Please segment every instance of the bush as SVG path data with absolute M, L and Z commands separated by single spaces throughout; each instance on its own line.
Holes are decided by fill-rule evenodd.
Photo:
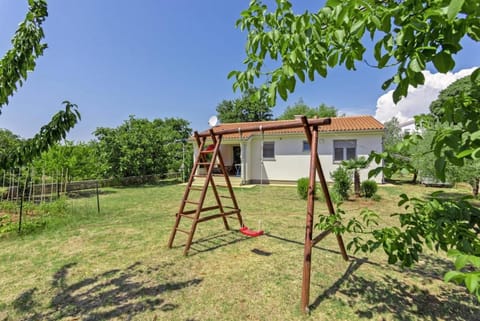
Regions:
M 372 180 L 366 180 L 361 183 L 361 191 L 364 197 L 368 198 L 372 198 L 376 193 L 378 189 L 378 186 L 376 182 Z
M 333 191 L 337 194 L 341 201 L 342 200 L 347 200 L 349 196 L 349 193 L 352 182 L 351 176 L 349 172 L 345 167 L 341 166 L 339 166 L 336 170 L 331 173 L 330 174 L 334 181 L 333 187 Z
M 304 177 L 297 180 L 297 190 L 298 194 L 302 199 L 306 200 L 308 196 L 309 178 L 305 177 Z M 314 190 L 314 197 L 316 193 L 316 187 Z

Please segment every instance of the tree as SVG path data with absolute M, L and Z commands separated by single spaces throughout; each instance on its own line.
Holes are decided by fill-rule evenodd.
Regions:
M 224 100 L 217 106 L 216 110 L 219 116 L 219 120 L 223 123 L 248 122 L 271 120 L 273 116 L 271 110 L 266 101 L 265 95 L 259 96 L 259 92 L 254 88 L 249 88 L 245 94 L 241 98 L 233 100 Z
M 396 117 L 394 117 L 390 120 L 385 122 L 384 124 L 385 130 L 384 149 L 387 150 L 391 150 L 395 145 L 401 141 L 403 137 L 402 132 L 399 121 Z
M 342 161 L 342 166 L 344 166 L 346 170 L 353 171 L 354 181 L 354 192 L 357 197 L 359 197 L 361 193 L 360 192 L 360 172 L 359 174 L 360 169 L 364 169 L 368 166 L 369 162 L 365 157 L 361 157 L 356 159 L 351 159 L 344 161 Z
M 257 78 L 266 74 L 270 82 L 260 87 L 268 93 L 269 103 L 274 106 L 277 94 L 284 100 L 295 90 L 297 79 L 304 83 L 307 78 L 312 82 L 316 76 L 327 77 L 328 69 L 344 64 L 348 70 L 356 70 L 355 62 L 365 62 L 366 43 L 369 38 L 374 44 L 373 58 L 376 62 L 376 67 L 397 66 L 396 73 L 382 84 L 382 88 L 387 89 L 392 83 L 396 85 L 393 96 L 395 102 L 406 96 L 409 85 L 415 87 L 424 83 L 424 77 L 422 73 L 428 63 L 432 63 L 437 70 L 444 73 L 452 70 L 455 65 L 454 54 L 462 49 L 461 42 L 463 38 L 469 37 L 475 41 L 480 41 L 480 11 L 477 0 L 449 1 L 408 0 L 399 2 L 394 0 L 357 2 L 353 1 L 328 0 L 322 8 L 316 12 L 306 11 L 300 15 L 294 12 L 292 2 L 287 0 L 276 0 L 276 7 L 272 10 L 260 0 L 252 0 L 237 22 L 239 29 L 248 31 L 246 48 L 245 71 L 233 71 L 228 75 L 235 78 L 234 89 L 240 88 L 243 92 L 252 85 Z M 266 62 L 270 60 L 279 61 L 273 70 L 266 70 Z
M 29 7 L 24 21 L 20 23 L 18 28 L 11 42 L 13 46 L 4 56 L 0 62 L 0 112 L 3 105 L 8 104 L 8 99 L 27 78 L 27 73 L 33 71 L 35 67 L 37 58 L 43 55 L 44 50 L 46 49 L 47 45 L 41 42 L 44 37 L 44 33 L 42 28 L 42 24 L 48 15 L 46 0 L 28 0 Z
M 0 129 L 0 154 L 7 155 L 13 153 L 16 148 L 21 144 L 21 138 L 17 135 L 16 135 L 7 129 Z
M 179 171 L 181 163 L 179 161 L 182 157 L 182 146 L 178 144 L 179 141 L 186 140 L 190 136 L 191 130 L 188 121 L 182 119 L 168 118 L 164 120 L 155 118 L 152 122 L 147 119 L 138 119 L 131 115 L 130 118 L 117 128 L 97 128 L 94 133 L 98 140 L 98 144 L 103 160 L 106 165 L 106 176 L 121 177 L 150 175 L 153 174 L 165 174 L 169 171 Z
M 34 70 L 36 63 L 36 59 L 42 55 L 47 45 L 41 42 L 45 35 L 41 26 L 48 14 L 46 0 L 28 0 L 29 5 L 28 11 L 24 20 L 19 26 L 11 42 L 13 46 L 4 56 L 0 61 L 0 114 L 2 107 L 8 103 L 8 99 L 27 78 L 27 73 Z M 0 154 L 0 167 L 5 168 L 24 165 L 32 160 L 61 139 L 65 137 L 69 130 L 81 119 L 76 105 L 64 100 L 65 110 L 60 111 L 52 117 L 52 120 L 41 128 L 40 132 L 32 138 L 22 142 L 15 150 L 8 154 Z
M 321 117 L 337 117 L 337 110 L 335 107 L 331 107 L 324 104 L 321 104 L 319 107 L 315 108 L 310 107 L 304 103 L 302 99 L 301 99 L 292 106 L 288 106 L 283 113 L 277 118 L 281 120 L 295 119 L 295 115 L 304 115 L 308 118 Z
M 396 66 L 396 73 L 381 85 L 384 90 L 394 84 L 393 101 L 397 102 L 407 95 L 409 86 L 415 87 L 424 83 L 423 71 L 430 62 L 437 71 L 444 73 L 452 70 L 455 65 L 454 55 L 462 50 L 461 41 L 467 36 L 477 43 L 480 39 L 480 7 L 477 0 L 449 1 L 445 0 L 355 1 L 327 0 L 324 6 L 316 12 L 295 13 L 291 2 L 287 0 L 277 0 L 273 11 L 259 0 L 252 0 L 237 22 L 237 26 L 248 32 L 246 48 L 245 71 L 231 71 L 229 77 L 235 78 L 234 89 L 246 90 L 258 78 L 266 74 L 269 81 L 260 87 L 267 94 L 269 104 L 274 106 L 278 94 L 284 101 L 295 89 L 296 81 L 314 80 L 316 76 L 327 77 L 328 69 L 344 64 L 347 69 L 355 70 L 355 63 L 365 61 L 367 33 L 373 43 L 373 57 L 376 67 Z M 390 264 L 399 261 L 404 265 L 410 265 L 417 261 L 423 246 L 445 250 L 454 250 L 458 270 L 468 263 L 480 269 L 480 212 L 466 200 L 442 199 L 434 196 L 424 201 L 401 195 L 400 206 L 406 206 L 407 213 L 398 214 L 400 226 L 372 230 L 369 234 L 373 238 L 363 242 L 359 235 L 350 245 L 359 250 L 372 250 L 383 248 Z M 472 89 L 442 104 L 439 121 L 447 126 L 436 132 L 432 142 L 435 159 L 435 172 L 440 179 L 444 180 L 447 161 L 462 167 L 468 159 L 477 161 L 480 156 L 480 69 L 476 69 L 470 78 Z M 448 281 L 452 280 L 465 283 L 469 291 L 480 299 L 480 272 L 451 271 L 444 277 Z M 342 225 L 340 216 L 331 227 L 337 234 L 351 229 L 357 223 Z M 367 226 L 375 214 L 365 210 L 363 218 Z M 374 156 L 376 162 L 389 157 L 388 153 Z M 265 71 L 266 61 L 275 69 Z M 407 137 L 402 144 L 408 144 L 411 139 Z M 271 65 L 270 59 L 277 62 Z
M 62 144 L 55 144 L 47 151 L 42 153 L 42 155 L 34 160 L 32 164 L 37 174 L 42 172 L 51 173 L 62 172 L 66 175 L 68 175 L 68 181 L 77 180 L 96 179 L 101 177 L 105 170 L 105 164 L 101 161 L 96 142 L 92 141 L 88 143 L 74 143 L 70 141 L 66 141 Z

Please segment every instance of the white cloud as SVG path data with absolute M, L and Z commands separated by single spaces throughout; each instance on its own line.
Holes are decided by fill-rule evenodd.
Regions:
M 379 121 L 384 122 L 396 117 L 400 123 L 410 120 L 416 115 L 429 112 L 429 106 L 438 96 L 441 90 L 443 90 L 456 80 L 471 74 L 477 67 L 475 67 L 468 69 L 463 69 L 456 73 L 448 73 L 444 74 L 440 73 L 433 74 L 428 71 L 424 71 L 425 80 L 425 84 L 416 88 L 410 87 L 408 91 L 408 95 L 395 105 L 392 96 L 393 90 L 390 91 L 378 98 L 377 103 L 375 116 Z

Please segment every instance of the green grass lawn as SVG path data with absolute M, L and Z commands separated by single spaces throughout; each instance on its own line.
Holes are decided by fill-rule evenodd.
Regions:
M 254 229 L 261 227 L 267 234 L 257 238 L 248 238 L 239 233 L 237 220 L 229 220 L 232 230 L 226 232 L 220 219 L 199 224 L 189 256 L 182 255 L 186 235 L 178 233 L 173 250 L 166 246 L 184 189 L 180 184 L 151 187 L 104 189 L 101 196 L 101 214 L 96 213 L 95 196 L 68 200 L 72 213 L 55 219 L 42 229 L 26 235 L 8 235 L 0 238 L 0 320 L 295 320 L 480 320 L 480 304 L 461 287 L 442 282 L 443 272 L 454 267 L 442 254 L 426 253 L 414 268 L 408 269 L 386 264 L 386 257 L 380 252 L 367 256 L 359 255 L 345 263 L 339 253 L 335 237 L 331 235 L 318 244 L 313 253 L 310 301 L 312 305 L 310 317 L 300 313 L 300 303 L 305 215 L 306 203 L 297 197 L 295 188 L 269 186 L 235 190 L 246 224 Z M 387 225 L 396 223 L 389 215 L 397 210 L 397 194 L 408 191 L 409 195 L 425 196 L 435 189 L 408 185 L 380 186 L 381 202 L 358 199 L 346 202 L 342 205 L 348 215 L 354 215 L 366 207 L 381 212 L 381 223 Z M 326 212 L 325 205 L 319 202 L 315 204 L 317 213 Z M 467 188 L 453 192 L 468 193 Z

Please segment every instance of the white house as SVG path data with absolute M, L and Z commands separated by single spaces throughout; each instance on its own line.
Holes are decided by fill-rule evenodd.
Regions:
M 274 121 L 239 123 L 226 123 L 215 126 L 214 130 L 238 129 L 237 133 L 224 135 L 222 140 L 221 151 L 225 164 L 231 175 L 240 177 L 242 184 L 275 183 L 294 183 L 297 179 L 309 176 L 310 147 L 307 142 L 303 128 L 298 128 L 259 132 L 241 133 L 243 128 L 273 124 L 283 124 L 287 122 L 294 122 L 295 120 Z M 330 173 L 340 165 L 341 161 L 362 156 L 367 157 L 371 151 L 381 152 L 383 148 L 384 125 L 371 116 L 348 116 L 332 118 L 330 125 L 319 126 L 318 152 L 326 180 L 331 181 Z M 361 180 L 368 179 L 368 171 L 374 168 L 376 164 L 371 164 L 369 168 L 360 171 Z M 382 177 L 378 176 L 374 178 L 378 183 L 382 183 Z M 198 148 L 195 148 L 195 156 L 198 152 Z

